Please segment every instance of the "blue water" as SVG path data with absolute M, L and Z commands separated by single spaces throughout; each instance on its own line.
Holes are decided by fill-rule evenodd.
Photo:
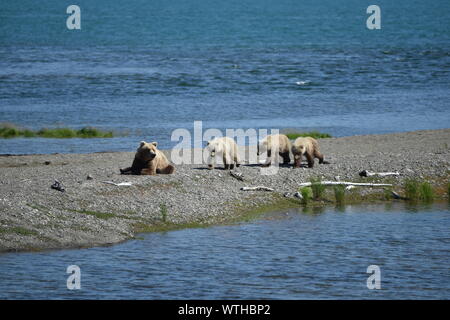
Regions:
M 146 234 L 142 240 L 134 240 L 109 247 L 36 253 L 14 253 L 0 254 L 0 299 L 263 299 L 450 299 L 450 208 L 447 204 L 422 207 L 396 205 L 348 206 L 344 209 L 325 208 L 308 211 L 296 209 L 268 214 L 262 219 L 244 224 Z M 79 265 L 81 272 L 81 289 L 70 291 L 66 285 L 67 277 L 66 270 L 69 265 Z M 381 273 L 381 290 L 369 290 L 366 285 L 369 265 L 378 265 Z
M 422 1 L 417 0 L 375 1 L 381 8 L 382 30 L 367 30 L 366 25 L 366 9 L 374 1 L 348 0 L 301 1 L 295 0 L 208 0 L 188 1 L 138 0 L 134 1 L 80 0 L 75 3 L 81 7 L 81 30 L 67 30 L 66 23 L 68 3 L 53 0 L 41 1 L 4 1 L 0 14 L 0 122 L 8 122 L 35 129 L 63 126 L 78 128 L 89 126 L 116 131 L 120 137 L 112 139 L 77 140 L 17 139 L 0 141 L 0 153 L 89 152 L 111 150 L 134 150 L 139 140 L 158 140 L 162 149 L 172 147 L 177 143 L 170 141 L 172 129 L 192 127 L 194 120 L 202 120 L 204 128 L 290 128 L 325 131 L 336 136 L 444 128 L 450 123 L 450 2 L 446 0 Z

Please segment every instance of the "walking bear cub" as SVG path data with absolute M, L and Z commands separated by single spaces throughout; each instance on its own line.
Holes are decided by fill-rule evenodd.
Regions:
M 292 146 L 292 152 L 294 156 L 294 168 L 300 167 L 301 165 L 302 156 L 305 155 L 308 162 L 308 167 L 312 168 L 314 165 L 314 158 L 318 158 L 320 164 L 324 163 L 324 158 L 321 152 L 320 153 L 318 142 L 314 138 L 310 137 L 298 137 L 294 142 Z
M 291 143 L 289 139 L 286 135 L 282 134 L 271 135 L 267 136 L 258 143 L 257 150 L 257 154 L 258 156 L 266 152 L 267 152 L 267 157 L 265 163 L 262 165 L 265 167 L 269 166 L 273 161 L 277 163 L 278 155 L 283 158 L 283 164 L 290 164 L 290 157 Z
M 132 166 L 124 169 L 120 169 L 121 174 L 144 175 L 167 174 L 172 174 L 174 171 L 174 166 L 170 164 L 163 152 L 157 149 L 157 142 L 148 143 L 144 141 L 141 141 L 136 153 Z
M 225 170 L 234 169 L 234 165 L 236 164 L 236 167 L 239 167 L 240 163 L 237 145 L 234 140 L 228 137 L 218 137 L 220 138 L 215 138 L 208 142 L 205 151 L 208 152 L 208 169 L 214 169 L 216 162 L 217 155 L 222 155 L 222 158 Z

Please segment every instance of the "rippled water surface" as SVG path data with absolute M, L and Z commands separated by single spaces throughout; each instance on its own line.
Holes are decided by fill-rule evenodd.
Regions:
M 142 240 L 134 240 L 109 247 L 36 253 L 16 253 L 0 254 L 0 298 L 35 299 L 41 298 L 58 299 L 235 299 L 326 299 L 330 298 L 349 299 L 353 298 L 364 299 L 450 299 L 450 208 L 447 204 L 428 207 L 408 207 L 401 204 L 394 205 L 348 206 L 344 209 L 292 210 L 267 214 L 265 218 L 244 224 L 146 234 Z M 68 265 L 78 265 L 81 269 L 81 290 L 70 291 L 66 287 Z M 381 290 L 369 290 L 365 284 L 369 276 L 366 272 L 369 265 L 379 265 L 381 272 Z
M 118 132 L 120 138 L 87 140 L 19 139 L 0 141 L 0 153 L 89 152 L 111 150 L 134 151 L 139 140 L 159 140 L 161 149 L 173 147 L 177 143 L 169 138 L 175 128 L 192 128 L 194 120 L 204 120 L 204 128 L 293 128 L 307 130 L 319 130 L 338 136 L 424 129 L 446 128 L 450 122 L 449 102 L 450 98 L 450 2 L 446 0 L 421 1 L 417 0 L 377 1 L 382 13 L 382 29 L 373 31 L 366 29 L 366 9 L 373 2 L 360 0 L 324 1 L 271 0 L 189 1 L 138 0 L 134 1 L 80 0 L 76 2 L 81 7 L 82 30 L 68 31 L 65 25 L 67 3 L 55 0 L 40 2 L 26 0 L 3 2 L 0 15 L 0 122 L 11 122 L 28 128 L 93 126 Z

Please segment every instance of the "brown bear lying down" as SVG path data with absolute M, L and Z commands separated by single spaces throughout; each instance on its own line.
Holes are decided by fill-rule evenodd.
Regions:
M 163 152 L 159 151 L 157 148 L 157 142 L 148 143 L 142 140 L 139 147 L 137 150 L 132 166 L 124 169 L 120 169 L 121 174 L 144 175 L 167 174 L 172 174 L 174 171 L 174 166 L 170 164 Z

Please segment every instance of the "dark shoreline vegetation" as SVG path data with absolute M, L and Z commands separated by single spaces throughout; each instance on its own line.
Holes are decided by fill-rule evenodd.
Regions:
M 333 136 L 327 133 L 323 133 L 316 131 L 312 131 L 310 132 L 289 132 L 284 134 L 291 140 L 294 140 L 299 137 L 311 137 L 317 139 L 330 138 Z
M 22 137 L 27 138 L 56 138 L 60 139 L 75 138 L 112 138 L 114 135 L 112 131 L 103 131 L 99 129 L 92 127 L 84 127 L 78 130 L 69 128 L 43 128 L 39 130 L 32 130 L 24 128 L 20 128 L 13 124 L 2 124 L 0 127 L 0 138 L 6 138 L 4 139 L 14 138 L 18 138 Z

